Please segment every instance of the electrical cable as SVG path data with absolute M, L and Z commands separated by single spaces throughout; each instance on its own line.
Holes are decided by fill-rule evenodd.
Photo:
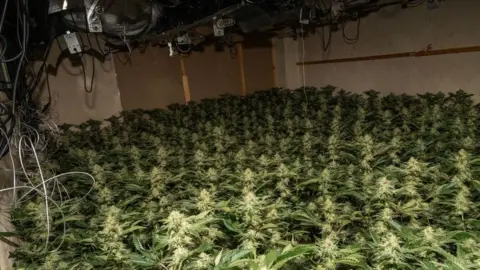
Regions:
M 323 50 L 326 52 L 329 48 L 331 43 L 332 35 L 331 27 L 332 26 L 328 25 L 329 32 L 328 36 L 328 40 L 326 42 L 325 40 L 325 25 L 322 29 L 322 42 Z
M 130 61 L 131 55 L 131 51 L 130 51 L 126 59 L 124 60 L 123 60 L 119 57 L 117 53 L 115 53 L 115 55 L 122 65 L 127 65 Z
M 347 24 L 348 23 L 344 23 L 342 26 L 342 34 L 344 41 L 348 44 L 353 44 L 357 42 L 359 38 L 360 34 L 360 23 L 361 19 L 359 17 L 357 20 L 356 34 L 354 38 L 350 38 L 345 32 L 345 28 Z
M 26 53 L 26 49 L 28 37 L 28 31 L 27 20 L 25 12 L 22 13 L 23 27 L 23 39 L 21 49 L 22 47 L 22 54 L 20 59 L 20 63 L 18 65 L 14 81 L 12 99 L 12 113 L 14 116 L 16 112 L 17 94 L 19 83 L 19 81 L 20 73 L 23 67 L 23 61 Z M 20 5 L 20 0 L 16 4 Z M 18 6 L 19 9 L 21 7 L 19 6 Z
M 110 48 L 107 47 L 109 46 L 105 46 L 103 50 L 101 45 L 99 41 L 98 34 L 93 35 L 95 36 L 96 43 L 98 47 L 98 48 L 103 56 L 109 55 L 111 51 Z M 106 54 L 105 52 L 105 49 L 109 49 L 108 50 Z
M 329 20 L 328 28 L 329 27 L 328 39 L 326 42 L 325 37 L 325 27 L 327 26 L 323 26 L 322 31 L 322 43 L 323 51 L 326 52 L 329 48 L 331 43 L 332 35 L 331 25 L 333 22 L 332 15 L 331 17 L 333 3 L 330 3 L 330 5 L 327 9 L 325 2 L 324 4 L 324 0 L 320 0 L 322 7 L 327 13 L 327 17 Z
M 306 91 L 306 79 L 305 62 L 306 53 L 305 46 L 304 33 L 303 24 L 301 24 L 302 50 L 302 68 L 303 86 L 303 91 L 307 106 L 308 106 L 308 99 Z
M 82 72 L 84 83 L 84 89 L 86 93 L 90 93 L 92 92 L 92 88 L 91 86 L 90 91 L 87 87 L 86 69 L 81 56 L 80 57 L 80 65 L 81 63 Z M 78 55 L 79 53 L 75 47 L 74 50 Z M 92 76 L 91 85 L 93 85 L 93 78 Z M 93 73 L 94 71 L 94 63 L 93 65 Z
M 5 1 L 4 3 L 4 7 L 2 11 L 2 14 L 0 18 L 0 33 L 2 32 L 3 26 L 5 19 L 6 13 L 8 6 L 9 0 L 3 0 Z
M 21 57 L 22 57 L 24 47 L 22 45 L 20 30 L 20 26 L 24 27 L 23 26 L 23 23 L 21 19 L 22 17 L 22 13 L 19 6 L 19 5 L 18 1 L 16 6 L 17 8 L 17 19 L 16 28 L 17 38 L 18 44 L 21 49 L 18 53 L 18 54 L 13 57 L 9 59 L 1 60 L 1 57 L 0 60 L 3 63 L 9 63 L 17 60 Z M 5 49 L 4 54 L 6 50 L 6 49 L 8 45 L 9 44 L 5 43 Z
M 35 91 L 41 80 L 43 74 L 46 69 L 46 63 L 50 55 L 51 50 L 53 42 L 54 39 L 58 41 L 55 37 L 54 34 L 56 23 L 52 23 L 52 26 L 49 32 L 47 47 L 46 47 L 42 57 L 43 60 L 38 72 L 38 73 L 33 84 L 29 86 L 29 93 L 32 95 L 34 91 Z M 45 104 L 48 105 L 50 104 Z
M 5 56 L 7 46 L 7 42 L 5 38 L 0 33 L 0 42 L 1 40 L 3 44 L 0 45 L 0 49 L 2 50 L 0 53 L 0 60 L 3 59 L 4 54 Z

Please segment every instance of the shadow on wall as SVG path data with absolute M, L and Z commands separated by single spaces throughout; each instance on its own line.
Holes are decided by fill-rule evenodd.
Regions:
M 73 65 L 69 59 L 64 59 L 57 68 L 57 73 L 55 76 L 49 75 L 48 82 L 45 79 L 45 74 L 39 89 L 44 101 L 48 101 L 49 89 L 51 94 L 52 112 L 55 121 L 60 124 L 65 123 L 78 124 L 89 119 L 103 120 L 121 111 L 120 93 L 118 89 L 114 61 L 108 60 L 103 63 L 89 55 L 84 54 L 81 58 L 83 65 Z M 54 43 L 48 60 L 48 64 L 55 66 L 61 51 L 66 49 L 66 45 Z M 98 50 L 97 46 L 93 46 L 94 50 Z M 92 92 L 87 94 L 86 89 Z M 82 35 L 84 39 L 88 36 Z
M 185 103 L 185 96 L 182 81 L 182 70 L 179 56 L 169 57 L 168 48 L 147 47 L 144 53 L 133 51 L 130 63 L 124 64 L 115 57 L 115 64 L 119 87 L 122 99 L 122 105 L 125 110 L 142 108 L 142 109 L 165 108 L 172 103 Z M 240 96 L 242 92 L 241 85 L 241 75 L 238 54 L 231 54 L 227 49 L 223 52 L 216 52 L 214 46 L 207 46 L 204 52 L 195 52 L 183 59 L 186 74 L 188 78 L 191 101 L 199 101 L 205 98 L 214 98 L 226 93 Z M 272 51 L 270 47 L 244 49 L 243 55 L 246 87 L 248 92 L 267 89 L 274 86 L 274 80 L 272 60 Z

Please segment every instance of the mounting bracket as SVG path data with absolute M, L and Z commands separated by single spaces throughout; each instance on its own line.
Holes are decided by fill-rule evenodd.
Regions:
M 98 4 L 99 0 L 84 0 L 84 3 L 86 11 L 87 23 L 89 32 L 95 33 L 99 33 L 103 32 L 103 29 L 102 24 L 100 19 L 100 15 L 103 14 L 103 7 L 99 6 Z

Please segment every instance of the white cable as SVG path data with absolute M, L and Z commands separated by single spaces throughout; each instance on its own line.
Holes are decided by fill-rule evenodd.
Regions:
M 304 33 L 303 24 L 301 24 L 301 29 L 302 47 L 302 68 L 303 86 L 303 90 L 305 98 L 307 104 L 308 106 L 308 98 L 306 92 L 306 80 L 305 63 L 305 59 L 306 53 L 305 48 Z
M 85 175 L 92 179 L 92 186 L 89 190 L 80 200 L 82 200 L 84 199 L 93 191 L 94 185 L 96 182 L 95 178 L 90 174 L 85 172 L 79 172 L 73 171 L 75 172 L 70 172 L 64 173 L 51 177 L 44 181 L 46 183 L 47 183 L 61 177 L 71 175 L 76 175 L 80 174 L 81 175 Z M 30 191 L 26 193 L 18 200 L 24 199 L 23 198 L 33 191 Z M 33 187 L 37 188 L 39 187 L 43 184 L 39 184 Z M 1 189 L 0 192 L 2 191 Z
M 88 192 L 80 199 L 83 200 L 93 191 L 96 180 L 91 174 L 84 172 L 68 172 L 53 176 L 45 180 L 45 178 L 37 151 L 44 137 L 40 135 L 39 131 L 31 126 L 21 121 L 21 116 L 22 110 L 18 110 L 16 116 L 18 119 L 14 128 L 14 134 L 9 140 L 5 130 L 1 129 L 2 135 L 8 139 L 9 153 L 10 159 L 12 163 L 12 170 L 4 170 L 7 171 L 12 171 L 13 183 L 13 187 L 0 189 L 0 193 L 3 192 L 13 191 L 13 204 L 15 205 L 23 201 L 27 196 L 33 192 L 45 198 L 45 212 L 47 232 L 44 250 L 47 253 L 49 244 L 50 232 L 50 203 L 56 208 L 61 215 L 63 222 L 63 231 L 62 238 L 59 244 L 52 252 L 59 251 L 62 245 L 63 245 L 66 233 L 66 225 L 64 213 L 58 203 L 52 198 L 54 191 L 48 193 L 49 189 L 49 183 L 53 181 L 53 188 L 58 187 L 60 202 L 63 202 L 62 188 L 69 199 L 70 197 L 66 188 L 59 180 L 60 177 L 71 175 L 85 175 L 92 179 L 92 185 Z M 41 182 L 36 185 L 33 184 L 24 163 L 24 158 L 26 153 L 33 155 L 37 167 Z M 17 174 L 19 172 L 24 174 L 28 182 L 28 185 L 17 186 Z M 21 166 L 21 170 L 17 172 L 13 156 L 14 149 L 18 150 L 19 160 Z M 29 190 L 17 200 L 17 191 L 20 189 L 26 189 Z M 25 131 L 22 127 L 26 128 Z M 33 136 L 31 139 L 29 136 Z
M 37 164 L 39 173 L 45 196 L 45 213 L 46 217 L 47 233 L 46 242 L 45 240 L 46 249 L 47 251 L 50 234 L 50 221 L 49 212 L 48 197 L 48 193 L 43 173 L 38 156 L 33 143 L 29 137 L 23 136 L 20 138 L 19 145 L 19 154 L 21 155 L 22 144 L 22 140 L 25 138 L 28 140 L 32 149 L 35 160 Z M 22 161 L 22 165 L 23 167 L 23 163 Z M 25 172 L 25 168 L 23 168 L 24 170 Z
M 51 201 L 58 209 L 59 210 L 61 215 L 62 215 L 62 220 L 64 220 L 64 214 L 62 210 L 58 204 L 51 198 L 35 187 L 27 186 L 18 186 L 16 187 L 12 187 L 8 188 L 0 189 L 0 194 L 1 192 L 14 191 L 20 189 L 29 189 L 31 193 L 31 191 L 35 191 L 40 195 Z M 64 232 L 62 236 L 62 240 L 58 247 L 54 250 L 51 252 L 55 252 L 59 250 L 64 241 L 64 237 L 66 232 L 66 223 L 65 221 L 63 222 Z M 45 251 L 47 251 L 48 245 L 45 246 Z M 48 242 L 48 237 L 47 239 L 47 244 Z
M 303 24 L 301 25 L 302 37 L 302 68 L 303 86 L 304 91 L 306 87 L 306 82 L 305 65 L 305 55 L 306 57 L 305 46 L 304 35 L 303 28 Z

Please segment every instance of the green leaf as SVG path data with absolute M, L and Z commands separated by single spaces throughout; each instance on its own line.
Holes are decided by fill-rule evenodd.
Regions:
M 239 228 L 239 223 L 236 222 L 234 223 L 229 220 L 224 219 L 222 220 L 224 224 L 227 229 L 233 232 L 239 233 L 239 234 L 244 232 Z
M 132 235 L 132 241 L 137 251 L 141 252 L 145 251 L 144 247 L 143 246 L 140 241 L 140 240 L 136 235 Z
M 271 269 L 274 270 L 280 269 L 282 266 L 291 260 L 304 255 L 314 250 L 315 246 L 311 245 L 303 245 L 301 246 L 297 246 L 282 254 L 278 257 Z
M 277 250 L 270 250 L 265 257 L 264 264 L 269 270 L 270 268 L 273 264 L 277 258 L 278 257 L 278 253 Z
M 134 265 L 136 266 L 147 267 L 153 267 L 157 265 L 156 261 L 146 258 L 138 254 L 133 253 L 128 255 L 128 261 Z
M 215 266 L 218 266 L 220 264 L 220 260 L 222 259 L 223 248 L 216 257 L 215 260 Z
M 429 261 L 421 261 L 419 265 L 420 265 L 421 269 L 426 270 L 437 270 L 437 268 L 434 263 L 433 263 Z
M 279 227 L 278 226 L 274 224 L 270 223 L 266 224 L 261 227 L 261 230 L 265 230 L 275 228 Z
M 83 221 L 85 220 L 85 216 L 81 215 L 71 215 L 73 216 L 68 216 L 54 222 L 55 225 L 59 225 L 65 223 L 73 221 Z
M 238 250 L 232 251 L 232 255 L 230 259 L 231 262 L 238 261 L 236 260 L 242 259 L 253 251 L 246 249 L 241 249 L 243 250 Z
M 144 230 L 146 228 L 143 226 L 133 226 L 127 229 L 122 232 L 123 235 L 126 235 L 132 232 L 140 230 Z
M 253 260 L 249 259 L 239 259 L 229 263 L 226 267 L 226 269 L 230 269 L 238 267 L 243 267 L 247 264 L 248 264 Z
M 312 184 L 314 184 L 320 182 L 320 178 L 313 178 L 315 179 L 311 179 L 303 182 L 298 185 L 300 186 L 306 186 Z
M 134 202 L 138 200 L 140 200 L 144 197 L 143 196 L 137 195 L 133 196 L 127 198 L 123 201 L 121 202 L 120 206 L 125 207 Z
M 190 256 L 211 250 L 213 248 L 211 244 L 205 243 L 201 245 L 197 248 L 190 252 Z
M 259 270 L 261 269 L 259 264 L 256 262 L 252 260 L 249 261 L 249 266 L 250 266 L 249 270 Z
M 126 189 L 124 190 L 127 190 L 137 192 L 144 192 L 145 190 L 145 188 L 139 185 L 134 184 L 130 183 L 129 183 L 127 184 L 126 184 L 124 188 Z
M 0 237 L 15 237 L 20 236 L 17 233 L 13 232 L 0 232 Z

